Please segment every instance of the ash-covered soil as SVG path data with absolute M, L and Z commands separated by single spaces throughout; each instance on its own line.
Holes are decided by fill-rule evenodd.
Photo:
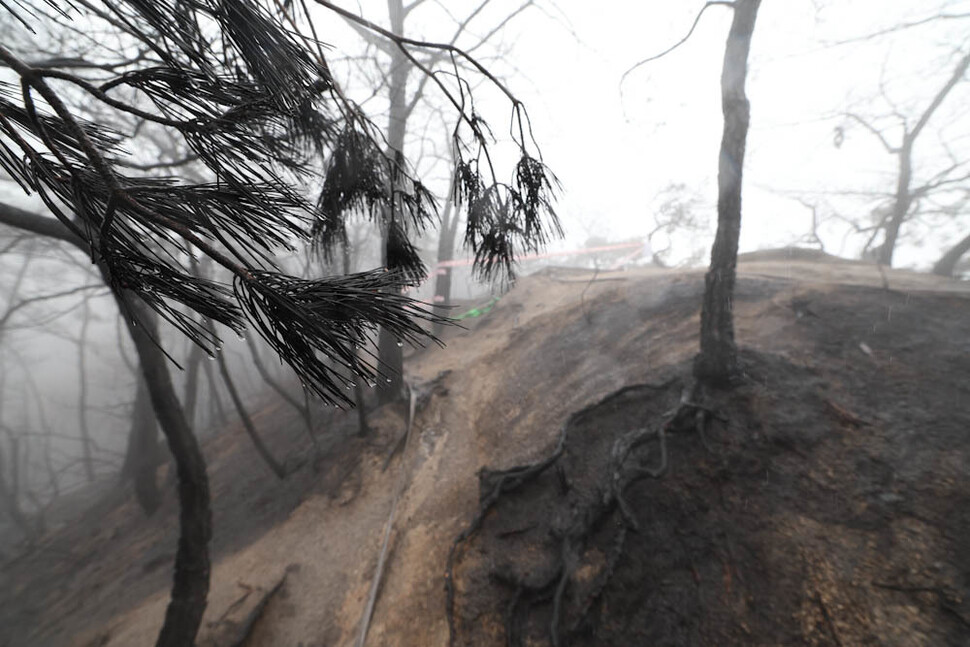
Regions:
M 733 389 L 693 394 L 706 424 L 669 424 L 683 397 L 696 344 L 702 274 L 646 270 L 596 275 L 552 270 L 524 279 L 486 315 L 447 335 L 448 348 L 417 351 L 409 359 L 410 378 L 422 396 L 407 445 L 387 460 L 406 426 L 404 406 L 374 413 L 374 435 L 355 440 L 354 415 L 321 417 L 317 425 L 327 453 L 315 472 L 309 460 L 279 483 L 261 466 L 240 429 L 231 428 L 207 444 L 216 508 L 213 583 L 200 645 L 347 645 L 357 639 L 393 502 L 398 501 L 367 645 L 422 645 L 464 645 L 965 645 L 970 643 L 970 294 L 966 284 L 852 264 L 760 258 L 742 265 L 735 308 L 747 379 Z M 104 500 L 88 514 L 1 567 L 0 645 L 151 645 L 164 613 L 175 534 L 174 497 L 170 492 L 165 507 L 146 521 L 129 496 Z M 259 420 L 272 448 L 296 467 L 309 448 L 297 416 L 271 405 Z M 492 499 L 496 473 L 548 462 L 548 466 Z M 644 438 L 624 459 L 619 491 L 614 478 L 616 440 L 640 430 Z M 448 557 L 454 545 L 451 602 L 445 585 Z M 484 501 L 489 508 L 474 531 L 455 541 L 475 521 Z

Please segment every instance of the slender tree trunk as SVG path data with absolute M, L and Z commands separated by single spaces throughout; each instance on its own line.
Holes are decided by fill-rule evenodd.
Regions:
M 452 197 L 454 189 L 454 178 L 453 176 L 446 204 L 442 217 L 442 225 L 439 233 L 437 255 L 437 263 L 453 260 L 454 255 L 455 239 L 457 232 L 458 214 L 454 207 Z M 454 267 L 438 267 L 435 273 L 435 285 L 434 308 L 437 315 L 443 317 L 448 316 L 452 281 Z M 442 333 L 444 324 L 435 322 L 433 326 L 433 333 L 437 336 Z
M 82 455 L 86 477 L 89 483 L 95 480 L 93 465 L 91 446 L 91 436 L 88 423 L 87 408 L 87 377 L 86 352 L 87 334 L 90 322 L 90 309 L 86 296 L 82 301 L 82 319 L 78 341 L 78 368 L 79 374 L 78 409 L 78 418 L 81 437 Z
M 195 416 L 197 407 L 199 388 L 199 381 L 200 369 L 204 351 L 200 346 L 193 344 L 186 363 L 186 380 L 184 386 L 184 395 L 183 400 L 186 419 L 191 425 L 195 425 Z
M 246 335 L 245 339 L 256 368 L 263 381 L 273 389 L 278 395 L 298 412 L 303 420 L 307 434 L 313 445 L 316 454 L 320 455 L 320 447 L 313 430 L 312 415 L 306 390 L 304 388 L 304 399 L 302 403 L 285 389 L 270 373 L 264 364 L 260 356 L 259 349 L 251 335 Z
M 942 276 L 953 277 L 956 266 L 960 259 L 970 251 L 970 235 L 967 235 L 941 257 L 933 267 L 933 273 Z
M 367 420 L 367 413 L 365 396 L 365 392 L 360 380 L 355 380 L 355 385 L 354 389 L 355 397 L 355 407 L 358 418 L 358 436 L 366 436 L 369 432 L 369 428 Z M 343 244 L 342 269 L 344 275 L 349 275 L 351 271 L 351 247 L 349 243 Z M 359 351 L 355 351 L 353 360 L 358 361 L 359 357 Z M 361 339 L 356 342 L 361 345 L 368 342 L 366 339 Z
M 218 385 L 212 369 L 212 361 L 203 364 L 209 387 L 208 392 L 212 412 L 210 415 L 209 426 L 217 424 L 224 427 L 228 422 L 228 418 L 220 396 L 218 390 Z M 214 357 L 210 357 L 209 360 L 214 360 Z
M 721 80 L 724 127 L 719 162 L 718 189 L 718 228 L 711 256 L 711 264 L 705 279 L 705 289 L 701 319 L 701 350 L 694 363 L 694 375 L 699 381 L 715 385 L 727 384 L 740 372 L 733 323 L 733 295 L 736 277 L 737 253 L 741 222 L 742 175 L 750 111 L 745 89 L 748 56 L 760 0 L 735 0 L 733 20 L 727 41 Z
M 388 126 L 388 155 L 399 160 L 403 158 L 407 118 L 407 98 L 406 93 L 407 81 L 410 70 L 410 63 L 401 51 L 395 47 L 391 56 L 389 96 L 390 104 Z M 377 391 L 379 405 L 398 400 L 403 395 L 403 349 L 393 335 L 381 327 L 378 337 L 378 354 L 381 365 L 389 380 L 378 380 Z M 405 14 L 402 0 L 387 0 L 391 31 L 399 35 L 404 35 L 404 20 Z M 387 265 L 387 227 L 386 225 L 382 250 L 382 263 Z M 392 212 L 385 215 L 385 225 L 400 215 Z M 390 210 L 396 208 L 392 203 Z
M 906 130 L 906 124 L 904 120 L 904 133 L 902 144 L 896 152 L 899 157 L 899 173 L 892 215 L 886 226 L 885 239 L 879 250 L 877 261 L 880 265 L 891 266 L 900 230 L 912 206 L 913 194 L 910 187 L 912 179 L 912 154 L 915 143 L 934 114 L 956 85 L 960 83 L 970 67 L 970 53 L 966 53 L 957 63 L 947 82 L 938 91 L 911 130 Z
M 135 398 L 127 451 L 121 473 L 122 481 L 133 480 L 137 500 L 146 515 L 151 516 L 160 505 L 161 497 L 157 482 L 156 474 L 161 458 L 158 451 L 158 427 L 147 384 L 142 374 L 138 374 Z
M 15 483 L 20 478 L 16 469 L 19 459 L 19 443 L 16 437 L 11 436 L 11 485 L 8 487 L 4 471 L 4 455 L 0 450 L 0 500 L 7 515 L 21 531 L 30 543 L 37 538 L 37 529 L 20 505 L 18 490 Z
M 164 623 L 157 641 L 157 647 L 187 647 L 193 645 L 206 607 L 210 570 L 208 547 L 211 537 L 211 515 L 209 489 L 205 461 L 198 442 L 187 422 L 170 377 L 166 358 L 154 340 L 158 338 L 158 331 L 146 306 L 127 294 L 115 293 L 122 312 L 136 317 L 127 321 L 154 409 L 176 464 L 180 510 L 180 533 L 175 561 L 174 581 Z
M 219 350 L 217 360 L 222 378 L 232 401 L 243 424 L 245 430 L 257 452 L 273 473 L 281 480 L 286 477 L 286 472 L 282 465 L 275 459 L 259 435 L 232 380 L 223 352 Z M 212 325 L 210 321 L 207 326 L 212 330 Z
M 910 189 L 912 178 L 912 156 L 913 140 L 908 133 L 904 138 L 904 142 L 898 153 L 899 161 L 899 170 L 892 214 L 886 225 L 884 240 L 878 250 L 877 263 L 888 267 L 892 266 L 894 252 L 900 231 L 912 205 L 912 195 Z

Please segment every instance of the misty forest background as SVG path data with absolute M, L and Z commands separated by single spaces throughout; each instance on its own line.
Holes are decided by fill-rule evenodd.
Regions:
M 188 427 L 202 441 L 239 417 L 271 470 L 281 478 L 300 466 L 272 457 L 250 415 L 277 397 L 300 414 L 314 448 L 313 418 L 334 407 L 358 405 L 358 433 L 367 434 L 367 410 L 405 396 L 404 355 L 408 344 L 429 344 L 450 317 L 490 303 L 522 276 L 551 264 L 609 270 L 634 263 L 670 267 L 706 267 L 718 222 L 717 183 L 722 58 L 732 14 L 758 1 L 695 3 L 606 19 L 606 23 L 654 21 L 644 37 L 624 39 L 637 55 L 608 54 L 598 26 L 570 2 L 494 0 L 460 8 L 429 1 L 366 3 L 362 19 L 353 7 L 318 0 L 314 3 L 239 3 L 235 19 L 173 2 L 3 4 L 0 14 L 0 386 L 0 557 L 13 557 L 70 517 L 81 493 L 132 488 L 149 515 L 172 483 L 156 480 L 156 469 L 170 460 L 143 374 L 146 353 L 162 351 Z M 865 7 L 803 1 L 785 32 L 801 30 L 806 47 L 784 57 L 771 50 L 787 7 L 765 2 L 754 31 L 747 83 L 752 107 L 741 250 L 794 244 L 889 267 L 907 267 L 957 278 L 970 276 L 970 82 L 970 6 L 966 2 L 870 3 Z M 572 52 L 600 61 L 605 81 L 570 72 Z M 700 102 L 714 122 L 685 135 L 675 124 L 680 110 L 693 120 Z M 791 111 L 784 96 L 796 85 L 816 98 Z M 642 141 L 622 142 L 611 122 L 630 124 Z M 542 34 L 573 49 L 552 56 Z M 85 147 L 85 138 L 104 155 L 106 172 Z

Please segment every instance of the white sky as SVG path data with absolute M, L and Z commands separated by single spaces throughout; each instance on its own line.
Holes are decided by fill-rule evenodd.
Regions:
M 698 0 L 610 2 L 561 0 L 550 10 L 528 9 L 498 34 L 510 60 L 488 62 L 527 106 L 545 159 L 565 187 L 558 207 L 567 229 L 566 248 L 581 245 L 593 234 L 615 240 L 642 236 L 651 229 L 658 193 L 670 183 L 682 183 L 704 203 L 713 228 L 718 150 L 722 128 L 719 77 L 731 12 L 725 7 L 710 7 L 689 41 L 680 49 L 631 73 L 620 92 L 620 76 L 638 61 L 667 48 L 685 34 L 703 2 Z M 759 14 L 750 61 L 748 87 L 753 112 L 746 159 L 742 251 L 791 243 L 809 232 L 810 211 L 784 192 L 797 193 L 819 203 L 821 216 L 867 217 L 873 202 L 830 194 L 839 191 L 890 191 L 894 180 L 894 159 L 860 125 L 849 128 L 842 148 L 833 146 L 834 127 L 847 124 L 842 114 L 849 109 L 871 117 L 889 110 L 879 98 L 880 79 L 891 100 L 907 113 L 918 114 L 951 72 L 953 51 L 970 47 L 966 29 L 970 19 L 946 21 L 874 41 L 832 47 L 833 42 L 931 14 L 944 5 L 950 13 L 970 13 L 970 0 L 764 0 Z M 917 180 L 940 169 L 942 140 L 970 160 L 970 117 L 963 115 L 970 96 L 970 81 L 952 93 L 917 146 Z M 959 223 L 946 218 L 911 232 L 927 239 L 921 248 L 904 239 L 897 250 L 896 265 L 928 267 L 946 244 L 964 235 L 970 223 L 965 215 Z M 439 41 L 449 39 L 455 25 L 446 12 L 465 17 L 481 0 L 427 0 L 408 18 L 409 35 Z M 334 47 L 331 59 L 360 50 L 360 39 L 336 16 L 318 6 L 318 34 Z M 842 240 L 847 228 L 832 218 L 822 229 L 828 252 L 855 255 L 865 238 L 857 236 Z M 507 130 L 508 103 L 480 90 L 479 105 L 497 135 Z M 472 26 L 472 38 L 487 31 L 522 0 L 493 0 Z M 381 24 L 387 24 L 387 0 L 345 0 L 340 4 Z M 22 195 L 4 198 L 29 207 Z M 706 242 L 694 236 L 686 247 Z M 942 137 L 936 126 L 949 124 Z M 538 4 L 549 8 L 551 0 L 537 0 Z
M 509 62 L 490 62 L 528 107 L 545 159 L 565 186 L 559 206 L 568 234 L 559 249 L 580 246 L 593 235 L 615 240 L 643 236 L 651 227 L 657 194 L 670 183 L 684 183 L 701 198 L 713 225 L 718 151 L 722 127 L 719 76 L 731 11 L 713 6 L 685 47 L 632 73 L 620 92 L 620 76 L 636 62 L 671 45 L 685 33 L 702 2 L 697 0 L 605 2 L 558 0 L 569 29 L 538 11 L 529 11 L 501 33 L 503 43 L 514 47 Z M 786 244 L 809 232 L 809 210 L 780 192 L 795 191 L 819 200 L 824 216 L 835 210 L 847 217 L 866 216 L 871 206 L 851 197 L 831 196 L 827 192 L 891 190 L 894 162 L 873 137 L 857 126 L 848 129 L 841 149 L 833 146 L 834 127 L 846 122 L 840 115 L 848 109 L 870 117 L 886 112 L 886 102 L 879 99 L 880 78 L 891 101 L 914 116 L 951 74 L 953 50 L 967 51 L 970 20 L 950 21 L 888 39 L 835 47 L 830 43 L 924 15 L 945 3 L 954 12 L 970 12 L 970 0 L 763 0 L 754 38 L 748 88 L 753 110 L 746 162 L 742 251 Z M 943 143 L 970 159 L 970 82 L 965 82 L 949 98 L 918 147 L 918 179 L 937 170 Z M 74 378 L 72 345 L 47 335 L 27 360 L 58 367 L 44 374 L 44 389 L 62 394 L 47 403 L 72 406 Z M 937 221 L 920 231 L 928 240 L 922 248 L 903 240 L 896 264 L 927 266 L 939 255 L 942 245 L 966 234 L 970 218 L 964 214 L 960 223 Z M 442 17 L 441 5 L 464 16 L 481 0 L 428 0 L 412 17 L 419 37 L 446 41 L 454 25 Z M 334 59 L 359 47 L 359 40 L 337 17 L 320 11 L 319 35 L 334 46 Z M 506 130 L 509 104 L 485 96 L 479 104 L 497 134 Z M 841 247 L 843 228 L 833 221 L 824 231 L 828 252 L 855 254 L 862 240 L 856 236 Z M 386 24 L 386 0 L 345 0 L 343 6 L 353 7 L 374 21 Z M 482 33 L 522 0 L 493 0 L 476 33 Z M 6 182 L 0 183 L 0 198 L 28 208 L 39 206 Z M 119 373 L 98 382 L 108 390 L 124 377 Z M 685 248 L 710 242 L 697 238 L 677 241 Z M 101 340 L 110 348 L 114 337 Z
M 619 239 L 644 235 L 653 226 L 650 216 L 657 193 L 670 183 L 684 183 L 705 200 L 713 222 L 721 125 L 719 76 L 731 13 L 726 7 L 710 7 L 689 41 L 677 51 L 630 74 L 620 93 L 620 76 L 639 60 L 666 49 L 685 34 L 702 2 L 595 2 L 560 0 L 557 6 L 569 25 L 550 20 L 542 11 L 529 10 L 503 31 L 502 40 L 512 47 L 512 65 L 517 74 L 505 76 L 511 89 L 527 103 L 544 157 L 565 187 L 559 207 L 568 228 L 567 247 L 583 243 L 591 234 Z M 788 244 L 809 233 L 810 211 L 783 192 L 796 192 L 821 203 L 823 217 L 835 209 L 845 217 L 867 217 L 873 204 L 826 194 L 835 191 L 889 191 L 893 185 L 895 160 L 860 126 L 849 127 L 841 149 L 833 145 L 834 127 L 845 124 L 846 109 L 873 116 L 887 111 L 879 102 L 880 78 L 890 99 L 916 116 L 950 75 L 952 51 L 970 44 L 959 32 L 970 20 L 942 22 L 875 41 L 836 46 L 831 43 L 926 15 L 945 4 L 950 12 L 970 12 L 970 2 L 883 0 L 825 2 L 821 0 L 763 0 L 750 59 L 748 91 L 753 110 L 745 172 L 742 251 Z M 966 234 L 967 217 L 959 225 L 948 221 L 920 232 L 928 241 L 921 249 L 904 240 L 897 249 L 897 266 L 930 265 L 945 242 Z M 431 40 L 446 40 L 453 27 L 438 7 L 466 16 L 476 2 L 427 2 L 408 18 L 412 34 Z M 945 140 L 969 153 L 970 120 L 956 121 L 970 96 L 967 84 L 952 93 L 932 124 L 953 122 Z M 829 252 L 856 255 L 864 238 L 842 239 L 846 229 L 833 220 L 822 232 Z M 386 3 L 382 0 L 343 3 L 386 25 Z M 508 106 L 488 101 L 486 114 L 496 132 L 504 131 Z M 916 151 L 938 161 L 940 152 L 936 129 L 925 133 Z M 480 34 L 518 2 L 502 0 L 478 24 Z M 336 25 L 321 35 L 338 47 L 353 47 Z

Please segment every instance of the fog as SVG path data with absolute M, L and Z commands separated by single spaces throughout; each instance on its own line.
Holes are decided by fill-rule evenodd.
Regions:
M 416 41 L 450 43 L 472 54 L 493 77 L 463 59 L 422 52 L 427 71 L 408 58 L 403 164 L 392 173 L 390 207 L 371 195 L 340 203 L 340 226 L 295 213 L 286 190 L 322 213 L 335 144 L 302 167 L 294 163 L 266 181 L 269 165 L 244 148 L 235 162 L 262 190 L 278 179 L 287 184 L 264 203 L 277 209 L 281 243 L 261 267 L 258 228 L 238 227 L 226 236 L 193 230 L 213 207 L 201 206 L 179 229 L 135 222 L 133 238 L 184 275 L 215 283 L 231 301 L 258 270 L 303 280 L 290 296 L 316 281 L 390 266 L 386 214 L 420 202 L 418 186 L 434 196 L 439 216 L 422 225 L 413 211 L 402 227 L 426 278 L 403 291 L 432 313 L 419 326 L 458 343 L 457 359 L 434 364 L 398 330 L 405 375 L 425 361 L 443 374 L 503 369 L 497 337 L 509 334 L 509 354 L 524 362 L 516 332 L 534 324 L 533 307 L 552 323 L 520 346 L 537 347 L 557 338 L 559 323 L 579 312 L 592 327 L 598 301 L 639 313 L 669 299 L 676 314 L 683 285 L 665 284 L 650 296 L 614 298 L 605 288 L 677 271 L 698 282 L 709 260 L 718 220 L 718 174 L 723 122 L 721 81 L 726 39 L 734 10 L 723 3 L 484 2 L 478 10 L 418 0 L 408 10 L 406 35 Z M 967 56 L 970 1 L 765 1 L 760 9 L 746 74 L 751 113 L 744 164 L 740 253 L 794 247 L 811 248 L 821 261 L 857 268 L 827 282 L 905 291 L 963 293 L 970 271 L 966 256 L 939 280 L 928 274 L 970 229 L 970 81 L 960 63 Z M 51 165 L 68 159 L 48 152 L 43 125 L 18 140 L 31 111 L 21 108 L 21 74 L 10 63 L 0 68 L 0 260 L 0 562 L 41 555 L 59 531 L 108 499 L 134 508 L 133 473 L 122 474 L 140 425 L 136 402 L 142 358 L 106 278 L 105 260 L 83 251 L 109 231 L 115 206 L 53 192 L 25 191 L 15 169 L 40 164 L 17 147 L 36 146 Z M 164 352 L 180 404 L 196 403 L 187 421 L 207 452 L 219 455 L 214 443 L 254 413 L 269 411 L 260 428 L 288 474 L 323 469 L 315 487 L 333 475 L 319 466 L 328 447 L 358 442 L 334 461 L 359 469 L 385 470 L 410 437 L 385 443 L 379 416 L 374 440 L 364 442 L 366 421 L 327 403 L 301 362 L 279 356 L 282 334 L 265 312 L 239 311 L 249 330 L 238 330 L 201 309 L 217 301 L 210 291 L 189 304 L 155 288 L 144 291 L 202 330 L 212 327 L 220 341 L 202 351 L 171 321 L 162 321 L 155 343 Z M 72 113 L 124 136 L 110 160 L 161 194 L 163 183 L 224 188 L 217 166 L 166 124 L 119 111 L 64 75 L 75 69 L 100 83 L 140 59 L 108 65 L 135 50 L 131 35 L 105 37 L 105 22 L 79 7 L 71 30 L 59 25 L 45 5 L 29 17 L 32 33 L 0 7 L 0 47 L 28 61 L 46 61 L 63 75 L 48 79 Z M 518 277 L 551 282 L 516 298 L 515 279 L 481 276 L 484 242 L 465 232 L 469 207 L 452 201 L 472 184 L 455 186 L 455 162 L 487 159 L 503 186 L 515 185 L 516 162 L 526 153 L 541 160 L 556 179 L 554 209 L 563 234 L 508 224 Z M 358 105 L 381 145 L 393 151 L 396 114 L 392 48 L 364 23 L 343 20 L 322 2 L 306 10 L 319 40 L 342 107 L 326 114 L 337 124 Z M 346 396 L 370 412 L 383 410 L 381 388 L 393 371 L 354 376 L 347 368 L 385 356 L 376 328 L 339 330 L 344 355 L 304 344 Z M 152 422 L 151 441 L 163 454 L 149 470 L 169 502 L 176 498 L 170 455 Z M 904 223 L 884 263 L 888 226 L 898 203 L 902 150 L 909 152 Z M 420 374 L 429 385 L 420 403 L 410 381 L 398 415 L 408 428 L 444 378 Z M 58 240 L 12 224 L 10 212 L 72 226 Z M 458 159 L 452 136 L 478 122 L 452 113 L 482 116 L 489 128 Z M 392 30 L 385 2 L 343 3 L 338 6 Z M 308 437 L 283 427 L 274 408 L 283 401 L 304 414 Z M 140 110 L 158 113 L 164 101 L 142 88 L 116 92 Z M 269 157 L 280 120 L 246 142 Z M 225 361 L 247 411 L 235 408 L 216 360 Z M 486 316 L 503 298 L 518 307 L 492 330 Z M 851 338 L 852 362 L 875 361 L 870 341 Z M 435 316 L 457 317 L 480 338 L 441 327 Z M 306 321 L 349 321 L 358 316 L 321 309 Z M 203 120 L 187 99 L 164 115 Z M 124 281 L 153 273 L 143 268 L 115 282 L 115 293 L 140 289 Z M 344 479 L 328 495 L 342 505 L 352 500 Z M 786 280 L 818 274 L 792 260 Z M 517 424 L 527 418 L 516 401 L 501 413 Z M 527 108 L 527 129 L 522 127 L 510 96 Z M 300 13 L 301 46 L 311 52 L 308 27 Z M 45 116 L 57 112 L 48 97 L 35 99 Z M 422 439 L 423 462 L 433 455 L 435 439 Z M 201 30 L 216 43 L 219 26 L 213 19 Z M 386 285 L 367 285 L 358 292 L 389 295 Z M 599 359 L 589 361 L 601 377 L 613 370 Z M 779 325 L 777 312 L 765 310 L 766 325 Z M 617 322 L 607 343 L 627 334 Z M 258 240 L 252 247 L 238 244 L 237 234 Z M 967 349 L 944 346 L 946 359 Z M 84 204 L 101 220 L 84 221 Z M 84 157 L 71 148 L 68 167 Z M 271 382 L 253 362 L 253 347 Z M 38 184 L 55 181 L 35 170 Z M 245 267 L 237 272 L 218 253 Z M 450 227 L 451 246 L 439 244 Z M 779 281 L 777 266 L 763 271 Z

